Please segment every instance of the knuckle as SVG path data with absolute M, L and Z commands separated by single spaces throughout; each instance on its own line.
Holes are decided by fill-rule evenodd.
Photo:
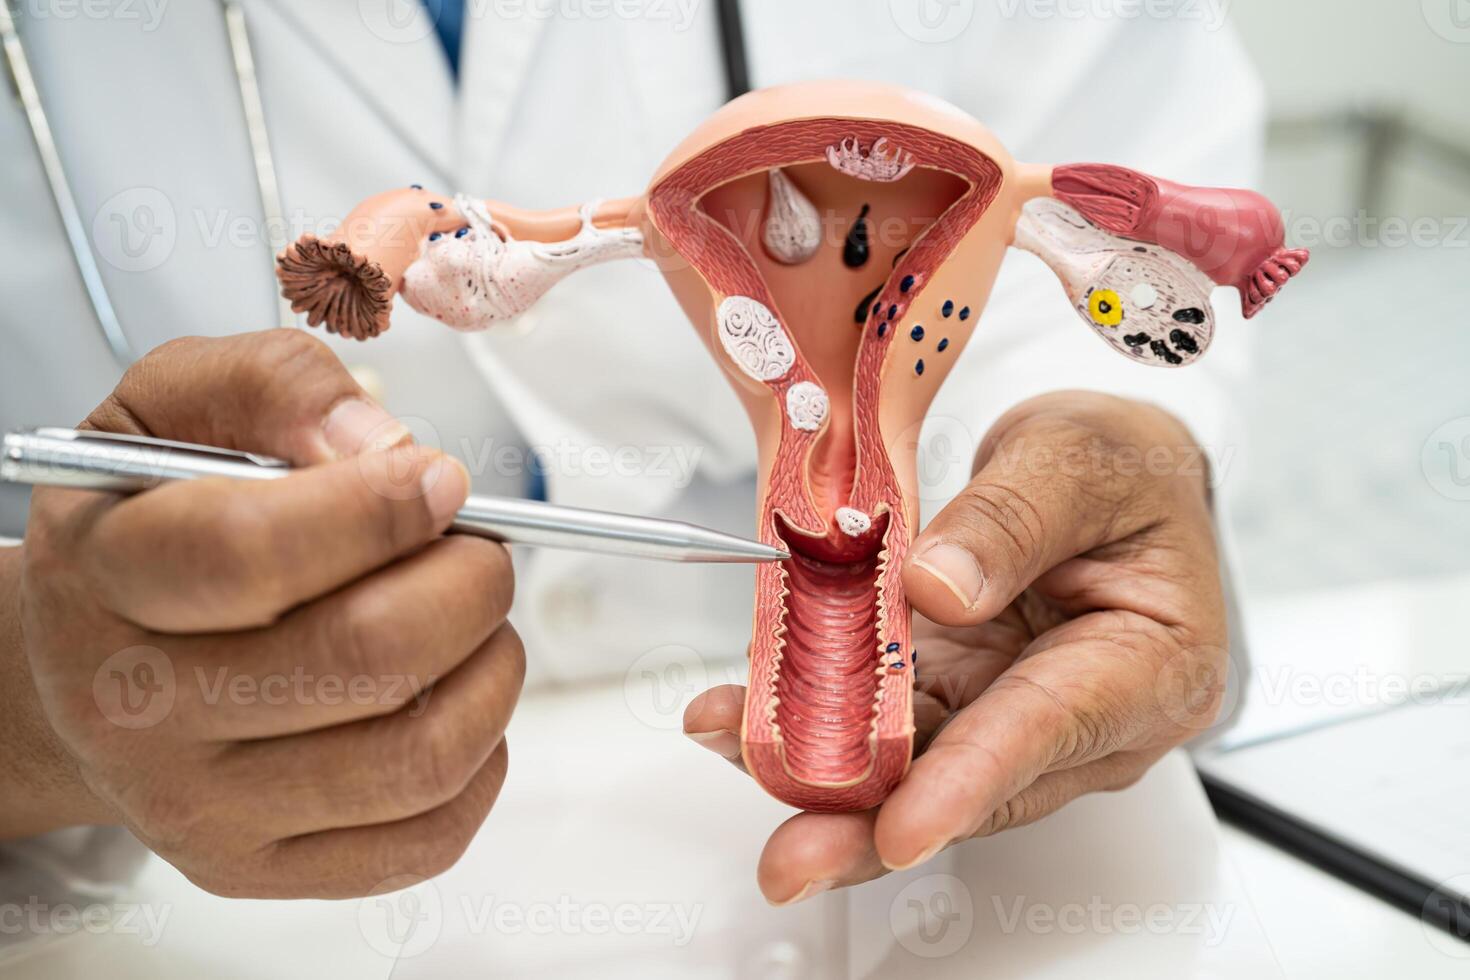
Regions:
M 995 834 L 1010 828 L 1018 826 L 1025 822 L 1026 804 L 1024 800 L 1024 794 L 1020 794 L 1007 800 L 990 815 L 983 830 L 985 835 Z
M 192 853 L 198 840 L 203 836 L 202 827 L 209 819 L 207 810 L 200 807 L 198 797 L 194 791 L 186 791 L 179 781 L 166 779 L 151 779 L 134 786 L 123 805 L 130 819 L 142 832 L 151 848 L 158 851 L 180 854 Z
M 1033 502 L 1019 490 L 1002 483 L 977 480 L 963 497 L 966 516 L 975 526 L 992 528 L 1009 543 L 1013 560 L 1036 553 L 1047 532 L 1043 515 Z
M 1112 733 L 1113 726 L 1109 722 L 1110 712 L 1076 711 L 1071 714 L 1073 724 L 1068 729 L 1068 737 L 1063 740 L 1063 748 L 1058 754 L 1063 763 L 1069 765 L 1093 757 L 1115 742 Z
M 1046 739 L 1051 745 L 1049 763 L 1045 768 L 1068 768 L 1082 763 L 1112 743 L 1107 711 L 1090 704 L 1077 705 L 1073 695 L 1065 696 L 1023 674 L 1008 674 L 998 678 L 991 689 L 1012 690 L 1027 697 L 1031 704 L 1028 713 L 1037 729 L 1038 737 Z
M 473 838 L 473 831 L 464 834 L 458 827 L 450 827 L 448 831 L 417 845 L 408 857 L 409 872 L 425 879 L 435 878 L 451 869 L 464 854 Z
M 46 715 L 51 728 L 55 735 L 84 768 L 110 764 L 116 754 L 119 737 L 117 726 L 103 714 L 90 690 L 84 692 L 80 684 L 68 689 L 48 692 L 46 699 Z
M 1134 494 L 1140 481 L 1149 482 L 1149 472 L 1136 448 L 1121 438 L 1111 429 L 1091 419 L 1054 420 L 1051 424 L 1057 449 L 1057 474 L 1075 496 L 1100 509 L 1116 509 Z
M 465 738 L 457 727 L 443 720 L 443 713 L 429 713 L 416 720 L 408 740 L 408 749 L 403 758 L 402 786 L 413 802 L 439 805 L 454 799 L 463 791 L 474 772 L 475 754 L 473 740 Z
M 186 336 L 172 339 L 156 347 L 129 366 L 110 395 L 88 416 L 87 425 L 106 431 L 142 431 L 150 427 L 142 424 L 142 415 L 154 416 L 162 408 L 167 416 L 167 394 L 177 388 L 176 381 L 180 376 L 196 369 L 212 350 L 218 350 L 227 342 L 216 338 Z
M 194 567 L 212 569 L 202 580 L 208 593 L 218 601 L 228 602 L 248 618 L 259 618 L 264 626 L 287 606 L 282 572 L 285 554 L 280 530 L 255 495 L 247 493 L 223 493 L 217 504 L 218 519 L 209 533 L 201 537 Z
M 146 391 L 155 387 L 160 377 L 170 373 L 175 363 L 194 360 L 215 341 L 196 336 L 184 336 L 170 339 L 154 348 L 129 366 L 122 376 L 116 390 L 120 393 Z
M 129 368 L 124 377 L 137 371 L 146 371 L 177 358 L 195 356 L 212 343 L 210 339 L 198 336 L 183 336 L 168 340 L 154 348 L 136 363 Z
M 239 364 L 247 386 L 262 396 L 301 391 L 322 378 L 346 373 L 337 358 L 323 341 L 302 330 L 283 328 L 263 331 L 250 335 L 250 356 L 240 359 Z
M 329 622 L 326 639 L 332 663 L 342 670 L 360 675 L 377 676 L 382 672 L 394 670 L 395 666 L 411 662 L 422 639 L 392 603 L 375 601 L 363 594 L 350 595 Z
M 254 361 L 278 373 L 283 370 L 311 370 L 325 364 L 336 364 L 336 359 L 326 344 L 317 337 L 305 331 L 291 328 L 264 330 L 250 336 L 256 349 Z
M 510 609 L 514 599 L 515 586 L 513 565 L 508 551 L 503 545 L 487 540 L 463 536 L 450 537 L 450 542 L 458 542 L 467 550 L 470 561 L 467 570 L 473 572 L 473 582 L 478 588 L 478 594 L 485 597 L 484 601 L 495 611 L 497 619 L 503 619 Z

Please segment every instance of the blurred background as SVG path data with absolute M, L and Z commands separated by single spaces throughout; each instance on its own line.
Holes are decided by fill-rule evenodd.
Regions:
M 1470 155 L 1470 4 L 1463 0 L 1403 0 L 1345 4 L 1324 0 L 1232 0 L 1229 16 L 1264 79 L 1271 116 L 1264 193 L 1287 203 L 1288 241 L 1312 248 L 1312 275 L 1301 278 L 1291 329 L 1265 325 L 1251 387 L 1240 400 L 1248 418 L 1249 434 L 1225 481 L 1240 580 L 1250 598 L 1385 580 L 1435 579 L 1470 571 L 1470 312 Z
M 1251 664 L 1237 654 L 1239 701 L 1229 704 L 1234 727 L 1197 760 L 1217 811 L 1228 820 L 1423 918 L 1448 895 L 1459 903 L 1461 919 L 1448 930 L 1470 940 L 1470 840 L 1462 820 L 1470 795 L 1470 672 L 1463 613 L 1470 596 L 1470 115 L 1470 1 L 1406 0 L 1344 4 L 1321 0 L 1231 0 L 1229 18 L 1264 79 L 1270 116 L 1263 192 L 1286 203 L 1287 240 L 1312 248 L 1312 274 L 1301 278 L 1290 324 L 1263 324 L 1251 378 L 1239 401 L 1247 429 L 1221 485 Z M 1261 886 L 1253 892 L 1261 914 L 1289 919 L 1302 909 L 1302 893 L 1289 884 L 1291 874 L 1253 840 L 1229 830 L 1231 859 Z M 1309 975 L 1375 975 L 1355 957 L 1336 962 L 1327 942 L 1286 931 L 1275 938 L 1280 961 Z M 1394 947 L 1392 923 L 1360 910 L 1344 914 L 1338 931 Z M 1414 943 L 1403 940 L 1395 956 L 1413 956 Z M 1454 958 L 1470 955 L 1460 947 L 1440 946 Z M 1282 837 L 1280 815 L 1297 828 Z M 1341 897 L 1324 889 L 1317 898 L 1336 903 Z

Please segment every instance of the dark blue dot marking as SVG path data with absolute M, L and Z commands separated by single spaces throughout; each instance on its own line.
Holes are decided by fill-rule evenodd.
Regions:
M 915 648 L 911 655 L 911 660 L 913 664 L 917 665 L 918 652 Z
M 410 185 L 411 189 L 418 190 L 423 190 L 423 185 L 415 183 Z
M 925 368 L 924 362 L 922 359 L 918 359 L 915 366 L 915 371 L 917 375 L 922 376 Z
M 896 317 L 898 310 L 897 304 L 891 304 L 888 309 L 888 319 L 892 320 Z
M 893 653 L 897 652 L 900 648 L 900 644 L 894 642 L 888 644 L 886 648 L 886 652 Z
M 940 340 L 937 346 L 937 350 L 941 352 L 945 351 L 949 344 L 949 340 L 947 337 Z
M 874 316 L 878 315 L 881 310 L 881 302 L 875 302 L 872 308 L 872 313 Z
M 429 205 L 430 209 L 435 210 L 440 210 L 443 208 L 443 204 L 439 202 L 430 202 Z
M 941 310 L 942 315 L 946 318 L 950 317 L 954 311 L 954 304 L 952 300 L 946 300 L 943 304 Z
M 963 321 L 968 319 L 970 315 L 970 308 L 966 306 L 959 311 L 959 319 Z
M 900 287 L 901 292 L 908 293 L 913 286 L 916 278 L 912 275 L 907 275 L 901 280 Z
M 902 661 L 898 661 L 890 664 L 890 668 L 894 670 L 902 670 L 905 666 Z
M 467 227 L 461 227 L 460 229 L 456 230 L 455 235 L 456 238 L 463 238 L 468 234 L 470 229 Z
M 924 329 L 921 325 L 916 325 L 912 328 L 910 336 L 913 341 L 921 341 L 924 336 Z
M 885 321 L 878 325 L 877 330 L 877 336 L 881 338 L 886 334 L 888 323 Z
M 442 236 L 440 232 L 435 231 L 430 233 L 428 237 L 430 242 L 439 240 Z

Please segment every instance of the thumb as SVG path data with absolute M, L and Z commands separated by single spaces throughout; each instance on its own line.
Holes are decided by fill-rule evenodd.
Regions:
M 411 439 L 409 431 L 370 398 L 325 343 L 299 330 L 287 328 L 248 333 L 220 338 L 184 338 L 159 346 L 132 366 L 106 401 L 90 414 L 82 428 L 139 434 L 271 455 L 301 466 L 354 456 L 364 451 L 388 448 Z
M 1076 449 L 1086 449 L 1082 436 L 1069 426 L 1022 425 L 1011 428 L 985 459 L 967 487 L 934 518 L 915 541 L 904 564 L 904 584 L 910 602 L 919 613 L 948 627 L 978 624 L 994 618 L 1040 575 L 1062 562 L 1105 542 L 1127 488 L 1117 486 L 1115 477 L 1080 467 L 1070 468 L 1055 464 Z

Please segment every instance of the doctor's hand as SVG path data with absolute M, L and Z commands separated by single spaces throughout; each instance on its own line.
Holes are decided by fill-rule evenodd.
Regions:
M 1222 699 L 1226 666 L 1226 619 L 1203 457 L 1189 433 L 1174 417 L 1144 404 L 1089 393 L 1061 392 L 1026 401 L 1002 417 L 981 443 L 971 484 L 919 534 L 903 568 L 919 655 L 915 697 L 916 759 L 884 804 L 866 813 L 795 815 L 774 831 L 760 860 L 757 879 L 767 899 L 780 905 L 922 863 L 950 844 L 1039 820 L 1084 793 L 1130 787 L 1159 757 L 1212 724 Z M 685 732 L 736 763 L 744 688 L 714 687 L 691 703 L 685 715 Z
M 513 570 L 503 546 L 470 537 L 441 535 L 469 493 L 468 473 L 454 459 L 414 446 L 408 432 L 368 398 L 324 344 L 296 330 L 280 330 L 215 340 L 187 339 L 164 345 L 134 366 L 85 426 L 263 452 L 309 468 L 280 480 L 256 482 L 209 480 L 170 484 L 132 497 L 41 488 L 34 495 L 21 569 L 23 645 L 42 710 L 66 756 L 52 781 L 76 780 L 70 811 L 55 813 L 55 823 L 121 822 L 197 884 L 222 895 L 340 897 L 365 894 L 390 876 L 436 874 L 456 861 L 490 810 L 507 770 L 504 730 L 522 683 L 525 655 L 507 617 Z

